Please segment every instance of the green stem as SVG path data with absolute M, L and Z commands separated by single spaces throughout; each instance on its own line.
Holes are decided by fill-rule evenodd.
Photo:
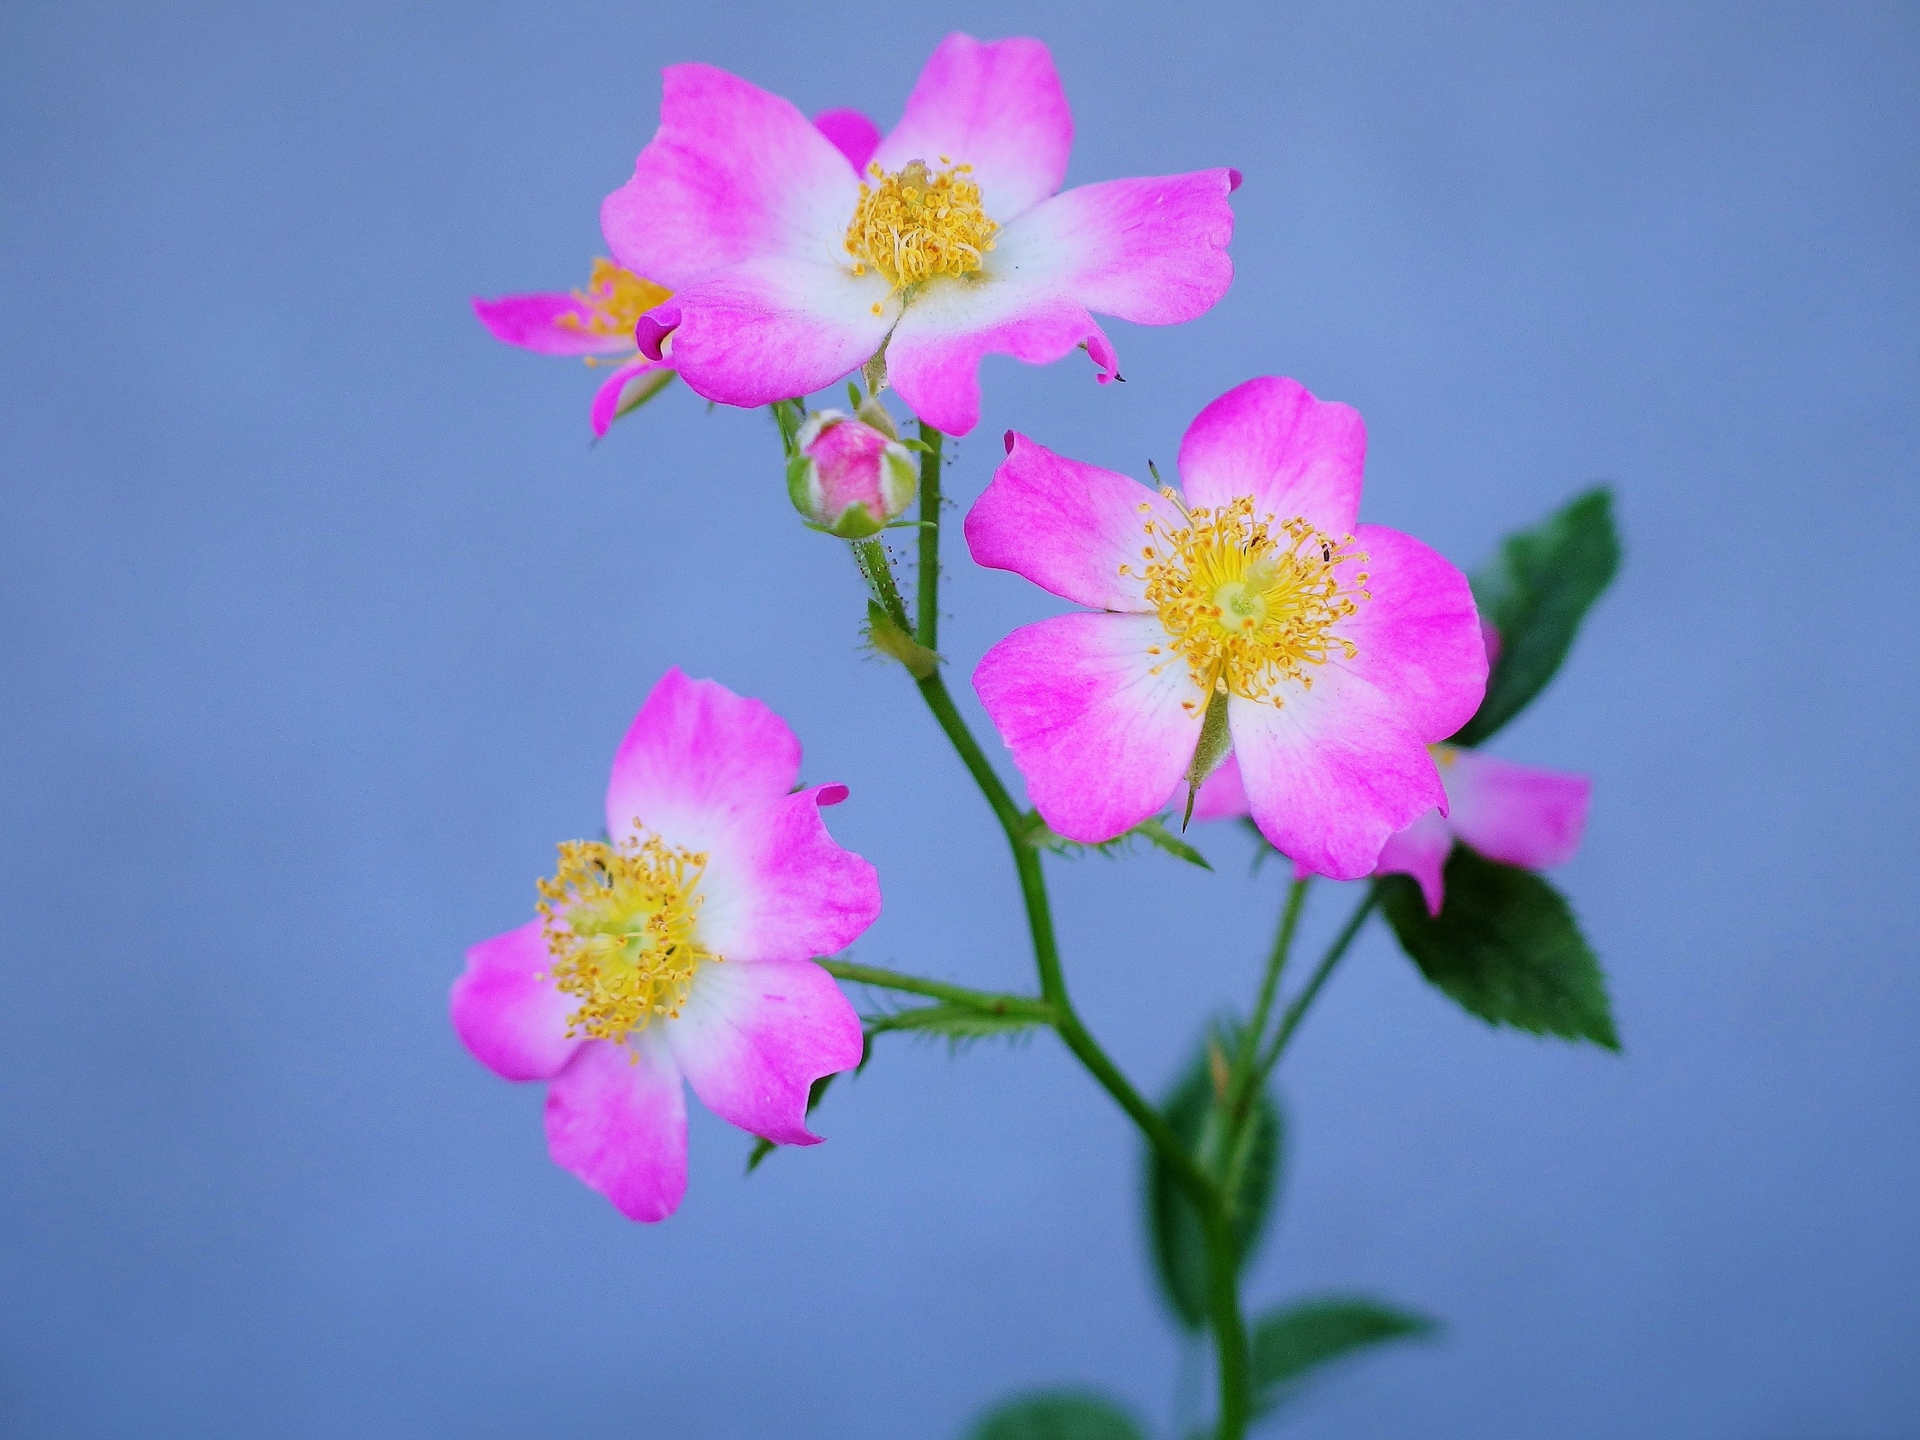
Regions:
M 852 546 L 857 566 L 874 596 L 901 630 L 910 633 L 913 628 L 893 573 L 891 564 L 881 540 L 871 538 L 853 542 Z
M 1258 1078 L 1262 1083 L 1275 1066 L 1308 1010 L 1372 912 L 1379 898 L 1377 889 L 1370 885 L 1366 896 L 1356 908 L 1332 944 L 1307 984 L 1288 1007 L 1270 1046 L 1257 1067 Z
M 1247 1108 L 1246 1099 L 1252 1092 L 1250 1082 L 1253 1067 L 1297 928 L 1311 877 L 1299 877 L 1291 882 L 1252 1018 L 1243 1037 L 1235 1068 L 1236 1087 L 1233 1112 L 1237 1116 Z
M 914 633 L 916 641 L 928 650 L 937 651 L 939 566 L 942 459 L 943 433 L 923 420 L 919 424 L 919 438 L 927 447 L 921 454 L 919 493 L 921 525 L 919 537 L 917 591 L 918 626 Z
M 975 990 L 890 970 L 833 959 L 823 959 L 817 963 L 836 978 L 873 987 L 922 995 L 990 1014 L 1026 1016 L 1043 1023 L 1051 1023 L 1054 1018 L 1053 1008 L 1045 1002 L 1031 997 Z
M 1247 1344 L 1238 1291 L 1238 1246 L 1230 1215 L 1218 1187 L 1194 1159 L 1156 1107 L 1146 1100 L 1091 1035 L 1072 1006 L 1059 956 L 1041 857 L 1029 843 L 1030 823 L 1007 790 L 959 712 L 938 671 L 915 681 L 928 707 L 982 793 L 1004 831 L 1013 856 L 1025 906 L 1044 1003 L 1050 1012 L 1050 1024 L 1076 1058 L 1137 1126 L 1201 1216 L 1209 1254 L 1210 1312 L 1218 1354 L 1221 1397 L 1220 1440 L 1242 1440 L 1250 1415 Z M 941 432 L 922 421 L 919 435 L 927 447 L 922 457 L 915 641 L 929 651 L 937 650 L 940 562 L 941 499 L 940 494 Z M 876 594 L 892 616 L 885 586 L 875 581 Z

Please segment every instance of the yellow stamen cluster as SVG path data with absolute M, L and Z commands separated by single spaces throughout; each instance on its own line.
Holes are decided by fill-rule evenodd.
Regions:
M 854 274 L 864 274 L 869 267 L 886 277 L 896 289 L 913 285 L 938 275 L 961 276 L 980 269 L 999 226 L 984 214 L 979 186 L 971 179 L 971 165 L 953 165 L 943 156 L 938 174 L 916 159 L 896 173 L 883 172 L 876 163 L 868 167 L 874 183 L 861 182 L 859 203 L 846 235 L 845 246 L 854 259 Z
M 1123 564 L 1120 573 L 1144 579 L 1146 600 L 1156 609 L 1169 638 L 1168 650 L 1184 660 L 1199 688 L 1282 705 L 1279 688 L 1292 682 L 1311 689 L 1313 670 L 1338 652 L 1349 660 L 1358 653 L 1353 641 L 1333 633 L 1333 627 L 1369 599 L 1367 574 L 1340 575 L 1341 567 L 1367 561 L 1350 534 L 1336 541 L 1298 517 L 1277 524 L 1272 517 L 1255 518 L 1252 499 L 1240 497 L 1217 510 L 1187 509 L 1170 489 L 1162 492 L 1180 508 L 1184 525 L 1165 530 L 1145 502 L 1144 573 Z
M 658 1018 L 678 1018 L 700 963 L 722 959 L 701 948 L 693 935 L 701 900 L 697 890 L 707 856 L 667 845 L 655 835 L 613 846 L 603 842 L 562 842 L 556 876 L 538 882 L 545 936 L 553 960 L 546 974 L 561 991 L 581 1001 L 568 1023 L 568 1035 L 618 1042 Z
M 597 336 L 631 338 L 640 316 L 671 298 L 672 292 L 603 257 L 596 257 L 593 262 L 588 287 L 571 292 L 586 314 L 562 314 L 555 322 L 560 328 L 578 331 Z M 593 365 L 597 357 L 589 356 L 588 363 Z

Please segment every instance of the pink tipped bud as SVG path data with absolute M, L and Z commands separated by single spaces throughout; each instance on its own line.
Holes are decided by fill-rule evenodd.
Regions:
M 788 480 L 792 502 L 810 524 L 844 539 L 865 539 L 903 515 L 917 492 L 918 467 L 914 454 L 890 434 L 872 424 L 831 410 L 810 414 L 797 434 L 797 454 L 789 461 Z

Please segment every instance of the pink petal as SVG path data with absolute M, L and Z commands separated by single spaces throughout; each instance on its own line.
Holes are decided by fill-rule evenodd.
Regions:
M 786 796 L 797 780 L 801 754 L 799 742 L 785 722 L 760 701 L 739 696 L 712 680 L 692 680 L 676 667 L 668 670 L 644 702 L 614 758 L 606 803 L 607 831 L 617 840 L 630 834 L 636 818 L 674 843 L 686 844 L 718 825 L 744 814 L 756 813 Z M 679 839 L 673 832 L 691 832 L 689 839 Z
M 1238 496 L 1252 496 L 1258 514 L 1285 520 L 1300 516 L 1335 540 L 1353 531 L 1357 520 L 1366 442 L 1364 422 L 1351 406 L 1318 400 L 1295 380 L 1263 376 L 1244 383 L 1209 404 L 1192 423 L 1182 441 L 1178 462 L 1183 489 L 1191 505 L 1216 509 Z
M 1003 226 L 1055 192 L 1064 180 L 1073 134 L 1071 112 L 1046 45 L 1032 38 L 982 42 L 956 32 L 943 40 L 923 70 L 900 123 L 881 143 L 873 158 L 883 171 L 895 172 L 917 158 L 936 168 L 947 162 L 972 164 L 987 215 Z
M 626 402 L 643 390 L 656 391 L 672 379 L 674 372 L 671 366 L 648 358 L 618 368 L 597 390 L 590 409 L 590 423 L 596 437 L 604 436 Z M 635 388 L 633 394 L 628 393 L 630 384 Z
M 1235 220 L 1228 200 L 1233 172 L 1219 169 L 1167 177 L 1116 180 L 1078 187 L 1045 201 L 1017 223 L 1019 235 L 1059 253 L 1062 285 L 1089 310 L 1143 324 L 1170 324 L 1188 321 L 1210 309 L 1227 292 L 1234 271 L 1227 251 Z
M 1180 523 L 1174 507 L 1155 491 L 1126 476 L 1062 457 L 1023 435 L 1008 432 L 1008 455 L 965 520 L 965 535 L 973 559 L 982 566 L 1012 571 L 1064 598 L 1105 610 L 1144 612 L 1141 550 L 1145 540 L 1143 507 L 1157 517 L 1165 530 Z
M 631 336 L 595 334 L 585 328 L 594 313 L 568 292 L 513 295 L 491 300 L 475 297 L 471 303 L 477 316 L 498 339 L 542 354 L 567 355 L 619 354 L 633 349 Z M 578 322 L 572 325 L 561 323 L 568 318 Z
M 842 152 L 791 103 L 710 65 L 684 64 L 665 70 L 660 129 L 638 157 L 634 177 L 604 201 L 601 226 L 618 262 L 676 292 L 744 260 L 773 255 L 837 256 L 843 252 L 844 233 L 858 202 L 858 179 Z
M 737 265 L 679 291 L 673 299 L 641 319 L 637 338 L 645 355 L 665 354 L 696 394 L 721 403 L 750 407 L 810 394 L 836 382 L 863 365 L 879 348 L 900 311 L 899 298 L 875 271 L 856 278 L 846 266 L 796 257 L 769 257 Z M 669 333 L 670 351 L 660 348 Z
M 1200 787 L 1195 797 L 1191 818 L 1196 821 L 1242 817 L 1251 813 L 1237 758 L 1230 752 Z
M 1371 872 L 1387 838 L 1447 799 L 1423 740 L 1408 730 L 1391 700 L 1360 678 L 1330 663 L 1318 669 L 1311 690 L 1287 686 L 1282 706 L 1235 697 L 1229 701 L 1229 726 L 1254 820 L 1269 842 L 1309 871 L 1342 880 L 1357 879 Z
M 1513 865 L 1537 869 L 1558 865 L 1572 858 L 1581 843 L 1592 790 L 1588 777 L 1517 763 L 1463 748 L 1441 747 L 1439 754 L 1441 775 L 1449 796 L 1451 825 L 1459 837 L 1488 858 Z
M 468 1049 L 494 1072 L 512 1081 L 549 1080 L 566 1065 L 582 1042 L 566 1036 L 567 1024 L 575 1003 L 542 977 L 550 957 L 539 919 L 469 948 L 466 971 L 453 983 L 450 1009 L 455 1030 Z
M 1357 613 L 1340 623 L 1337 633 L 1355 642 L 1357 655 L 1334 663 L 1365 679 L 1394 703 L 1402 725 L 1428 743 L 1452 735 L 1475 713 L 1484 695 L 1488 663 L 1475 603 L 1466 577 L 1447 560 L 1415 538 L 1383 526 L 1356 526 L 1357 546 L 1368 558 L 1341 568 L 1345 577 L 1364 570 L 1371 599 L 1360 601 Z
M 874 121 L 857 109 L 845 108 L 824 112 L 814 117 L 812 122 L 844 155 L 856 173 L 864 173 L 880 141 L 880 131 Z
M 1166 650 L 1166 636 L 1156 616 L 1073 613 L 1022 627 L 988 651 L 973 674 L 975 690 L 1027 781 L 1030 799 L 1052 830 L 1072 840 L 1095 844 L 1114 838 L 1168 805 L 1187 768 L 1199 739 L 1206 701 L 1183 660 Z
M 1454 831 L 1438 809 L 1428 811 L 1407 828 L 1392 835 L 1382 848 L 1374 869 L 1375 874 L 1403 873 L 1416 879 L 1431 916 L 1440 914 L 1444 899 L 1444 866 L 1454 844 Z
M 607 1196 L 622 1214 L 637 1221 L 656 1222 L 672 1214 L 682 1199 L 687 1181 L 687 1118 L 682 1078 L 658 1027 L 650 1027 L 620 1046 L 602 1041 L 588 1041 L 549 1087 L 544 1117 L 552 1160 Z
M 1049 364 L 1085 344 L 1110 377 L 1113 363 L 1112 347 L 1083 305 L 1033 273 L 1019 273 L 1018 260 L 1003 245 L 990 254 L 982 275 L 961 280 L 943 278 L 924 285 L 904 311 L 888 345 L 889 379 L 918 417 L 949 435 L 964 435 L 978 423 L 981 399 L 978 377 L 979 362 L 989 353 L 1006 354 L 1029 364 Z
M 665 1027 L 676 1061 L 704 1105 L 737 1127 L 782 1144 L 809 1145 L 821 1140 L 806 1127 L 809 1088 L 818 1077 L 854 1068 L 861 1059 L 863 1040 L 860 1019 L 831 977 L 813 962 L 726 961 L 702 965 L 680 1018 Z
M 870 926 L 882 907 L 875 867 L 833 841 L 819 812 L 822 805 L 843 800 L 846 787 L 834 785 L 807 790 L 723 815 L 695 816 L 690 823 L 673 822 L 673 840 L 708 854 L 700 886 L 702 899 L 697 932 L 701 944 L 731 961 L 802 961 L 843 950 Z

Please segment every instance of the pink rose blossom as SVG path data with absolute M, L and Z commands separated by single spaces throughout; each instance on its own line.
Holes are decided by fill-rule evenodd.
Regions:
M 896 436 L 830 409 L 809 416 L 796 435 L 799 452 L 789 463 L 789 492 L 797 509 L 813 524 L 843 539 L 869 538 L 904 513 L 917 492 L 918 466 L 913 452 L 899 442 Z
M 603 436 L 618 415 L 639 405 L 673 378 L 673 366 L 640 354 L 632 333 L 640 315 L 670 298 L 671 292 L 604 258 L 596 258 L 587 288 L 566 293 L 532 293 L 487 300 L 476 297 L 472 303 L 478 317 L 498 339 L 541 353 L 584 357 L 589 365 L 613 365 L 613 372 L 598 388 L 589 412 L 594 435 Z
M 1094 608 L 1025 626 L 989 650 L 974 674 L 975 689 L 1026 778 L 1032 802 L 1056 833 L 1090 844 L 1113 838 L 1169 805 L 1186 783 L 1211 705 L 1221 704 L 1255 821 L 1270 842 L 1313 872 L 1348 880 L 1370 873 L 1388 837 L 1447 800 L 1429 745 L 1454 733 L 1477 709 L 1488 674 L 1477 614 L 1465 577 L 1439 554 L 1399 531 L 1357 522 L 1366 433 L 1351 407 L 1317 400 L 1293 379 L 1249 380 L 1209 405 L 1189 427 L 1178 455 L 1184 498 L 1061 456 L 1009 432 L 1007 457 L 965 522 L 967 542 L 980 565 L 1015 571 L 1060 596 Z
M 712 66 L 686 64 L 665 71 L 661 129 L 639 157 L 634 177 L 605 201 L 602 226 L 618 260 L 676 290 L 639 325 L 641 351 L 671 360 L 698 394 L 743 407 L 811 394 L 843 378 L 885 348 L 890 382 L 921 419 L 952 435 L 971 431 L 979 415 L 978 363 L 991 352 L 1042 365 L 1084 346 L 1109 381 L 1117 373 L 1114 352 L 1091 311 L 1151 325 L 1188 321 L 1217 303 L 1230 284 L 1233 170 L 1103 182 L 1060 193 L 1072 137 L 1071 114 L 1047 48 L 1031 38 L 984 43 L 958 33 L 943 40 L 919 78 L 900 124 L 883 139 L 853 112 L 835 112 L 811 125 L 792 104 Z
M 818 812 L 847 794 L 838 784 L 795 791 L 801 750 L 790 728 L 766 706 L 674 669 L 650 693 L 616 755 L 606 801 L 607 842 L 564 843 L 557 875 L 540 883 L 540 918 L 473 947 L 450 999 L 454 1026 L 474 1056 L 510 1081 L 549 1081 L 545 1123 L 552 1157 L 636 1220 L 659 1221 L 676 1210 L 686 1185 L 687 1137 L 683 1078 L 710 1109 L 743 1130 L 787 1145 L 818 1143 L 804 1122 L 811 1082 L 859 1063 L 862 1027 L 847 999 L 812 957 L 840 950 L 866 930 L 881 909 L 873 866 L 834 844 Z
M 1472 750 L 1441 744 L 1432 747 L 1446 793 L 1447 809 L 1434 808 L 1388 839 L 1374 867 L 1373 874 L 1405 873 L 1417 880 L 1430 913 L 1439 915 L 1444 897 L 1444 865 L 1458 839 L 1488 858 L 1528 869 L 1550 868 L 1573 858 L 1583 836 L 1592 786 L 1585 776 L 1519 764 Z M 1199 790 L 1192 814 L 1195 821 L 1247 815 L 1249 807 L 1237 760 L 1231 754 Z

